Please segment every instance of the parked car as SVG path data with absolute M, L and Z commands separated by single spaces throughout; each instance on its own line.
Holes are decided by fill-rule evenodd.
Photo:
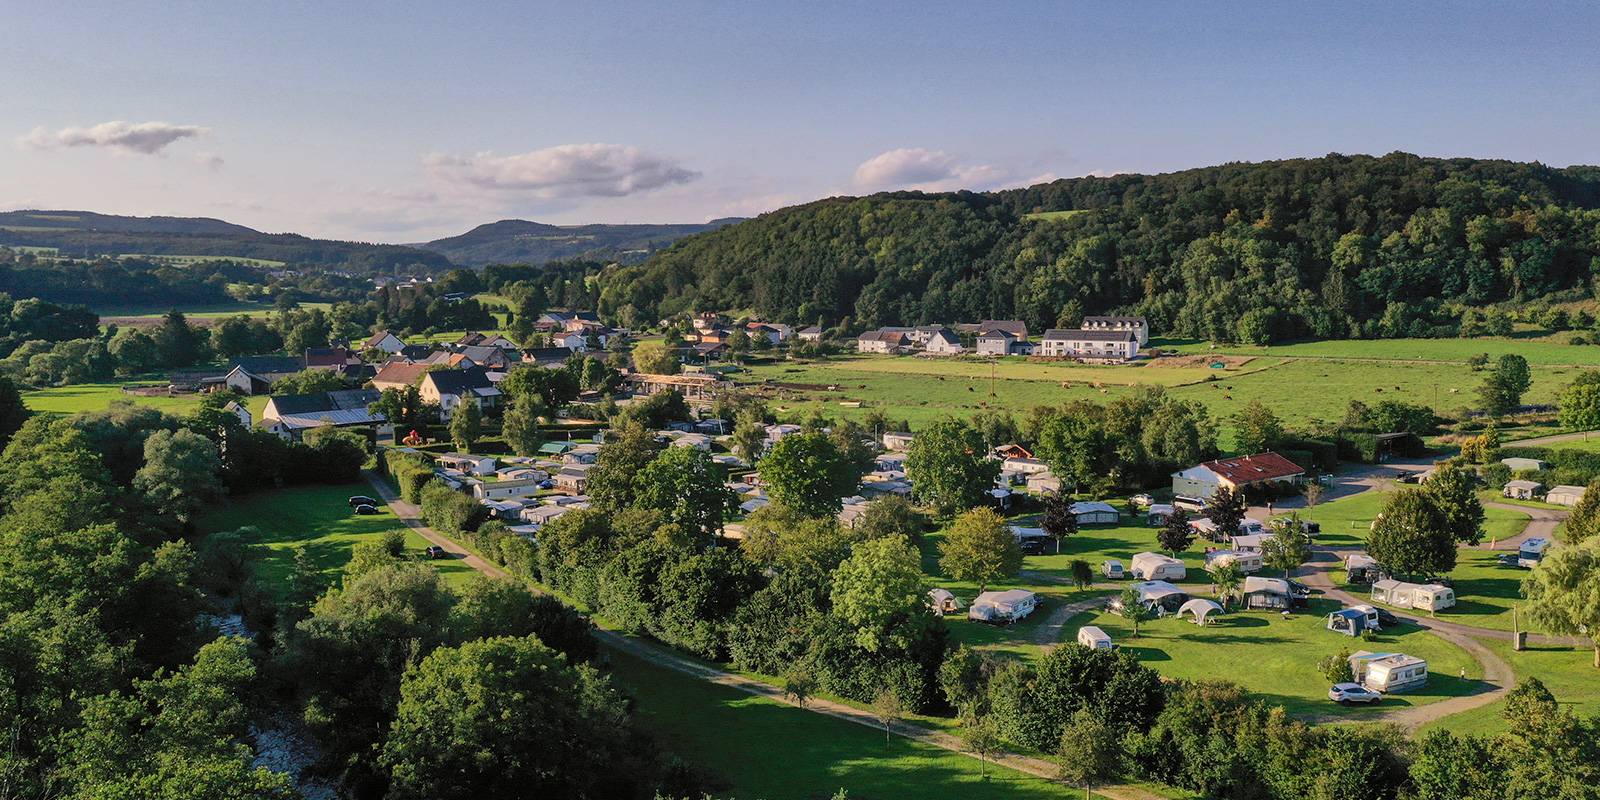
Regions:
M 1024 555 L 1039 555 L 1043 553 L 1043 540 L 1036 538 L 1026 538 L 1019 543 L 1019 547 Z
M 1333 685 L 1328 692 L 1329 699 L 1340 704 L 1363 703 L 1376 703 L 1380 701 L 1381 694 L 1356 683 L 1339 683 Z
M 1385 629 L 1392 628 L 1400 623 L 1399 618 L 1388 610 L 1383 608 L 1374 606 L 1374 610 L 1376 611 L 1379 624 Z
M 554 484 L 553 480 L 545 480 L 538 483 L 538 488 L 547 490 L 554 488 Z
M 448 553 L 442 547 L 435 545 L 431 545 L 425 549 L 426 555 L 431 559 L 441 559 L 447 557 Z
M 361 504 L 354 507 L 354 512 L 359 515 L 374 515 L 380 513 L 376 506 L 369 504 Z
M 348 498 L 347 502 L 351 508 L 363 505 L 372 506 L 376 506 L 379 502 L 371 497 L 363 495 L 356 495 Z
M 1147 508 L 1155 503 L 1154 499 L 1150 494 L 1144 493 L 1134 495 L 1129 499 L 1131 504 L 1140 508 Z

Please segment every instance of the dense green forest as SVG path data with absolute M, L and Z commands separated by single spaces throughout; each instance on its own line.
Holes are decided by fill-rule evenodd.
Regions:
M 833 198 L 775 211 L 750 221 L 685 239 L 642 264 L 608 269 L 601 280 L 601 313 L 632 326 L 689 310 L 744 309 L 781 321 L 863 327 L 1017 316 L 1036 328 L 1073 322 L 1080 314 L 1119 311 L 1146 314 L 1157 332 L 1227 341 L 1263 342 L 1303 337 L 1454 336 L 1463 310 L 1508 301 L 1588 299 L 1600 252 L 1600 169 L 1393 154 L 1223 165 L 1168 174 L 1076 178 L 1004 192 L 936 194 L 904 192 Z M 1040 211 L 1084 212 L 1030 219 Z

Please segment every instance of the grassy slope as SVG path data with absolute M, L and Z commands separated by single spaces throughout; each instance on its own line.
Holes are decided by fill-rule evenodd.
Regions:
M 852 800 L 880 798 L 1077 798 L 1082 792 L 1009 770 L 990 770 L 990 781 L 980 781 L 977 759 L 895 737 L 887 747 L 881 732 L 670 672 L 620 654 L 612 654 L 613 676 L 637 696 L 640 724 L 660 736 L 668 750 L 711 771 L 731 785 L 716 794 L 772 800 L 827 798 L 844 787 Z
M 313 486 L 285 488 L 232 499 L 200 520 L 199 526 L 202 531 L 231 530 L 248 526 L 258 529 L 253 541 L 267 549 L 261 568 L 263 577 L 268 585 L 281 585 L 291 563 L 293 547 L 303 546 L 330 577 L 348 561 L 351 549 L 357 542 L 370 539 L 385 531 L 404 528 L 399 520 L 385 508 L 380 514 L 363 516 L 352 513 L 346 501 L 352 494 L 372 494 L 368 484 L 359 482 L 341 486 Z M 448 582 L 462 581 L 473 573 L 471 569 L 456 561 L 432 562 Z M 419 556 L 428 543 L 417 534 L 406 528 L 408 552 Z

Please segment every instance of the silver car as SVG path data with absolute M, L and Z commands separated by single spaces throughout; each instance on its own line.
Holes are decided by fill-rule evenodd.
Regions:
M 1377 703 L 1381 698 L 1381 694 L 1356 683 L 1339 683 L 1333 685 L 1328 692 L 1329 699 L 1340 704 L 1361 703 Z

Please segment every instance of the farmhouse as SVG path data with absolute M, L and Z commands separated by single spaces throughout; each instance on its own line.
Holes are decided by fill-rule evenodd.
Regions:
M 813 325 L 800 330 L 797 335 L 801 340 L 815 342 L 820 341 L 823 337 L 823 332 L 820 327 Z
M 1214 460 L 1172 474 L 1172 488 L 1174 495 L 1208 500 L 1219 488 L 1225 487 L 1235 491 L 1252 486 L 1299 483 L 1306 475 L 1303 468 L 1279 454 L 1268 451 L 1243 457 Z
M 1124 362 L 1133 359 L 1138 355 L 1139 341 L 1132 331 L 1051 329 L 1046 331 L 1035 353 L 1047 357 L 1062 357 L 1104 361 Z
M 1548 490 L 1545 496 L 1545 501 L 1554 504 L 1568 506 L 1575 506 L 1581 501 L 1586 491 L 1586 487 L 1570 485 L 1557 485 Z
M 494 386 L 483 367 L 471 367 L 464 369 L 435 371 L 424 374 L 419 385 L 419 391 L 422 401 L 439 405 L 441 420 L 448 421 L 458 407 L 464 403 L 471 403 L 484 407 L 493 407 L 498 401 L 500 390 Z
M 371 381 L 374 388 L 380 392 L 388 389 L 403 390 L 410 385 L 415 385 L 432 365 L 428 363 L 403 360 L 391 360 L 381 367 Z
M 964 352 L 964 347 L 957 336 L 950 330 L 941 326 L 938 330 L 932 333 L 924 344 L 924 351 L 931 354 L 946 355 L 955 355 Z
M 864 332 L 857 337 L 857 351 L 863 353 L 891 354 L 899 352 L 908 345 L 908 338 L 904 332 L 880 329 L 873 331 Z
M 1131 331 L 1136 337 L 1139 345 L 1144 347 L 1148 342 L 1148 326 L 1145 318 L 1136 316 L 1085 316 L 1080 325 L 1081 329 L 1088 331 Z
M 1006 331 L 997 330 L 978 334 L 976 341 L 976 352 L 980 355 L 995 356 L 1022 355 L 1031 349 L 1014 335 Z

